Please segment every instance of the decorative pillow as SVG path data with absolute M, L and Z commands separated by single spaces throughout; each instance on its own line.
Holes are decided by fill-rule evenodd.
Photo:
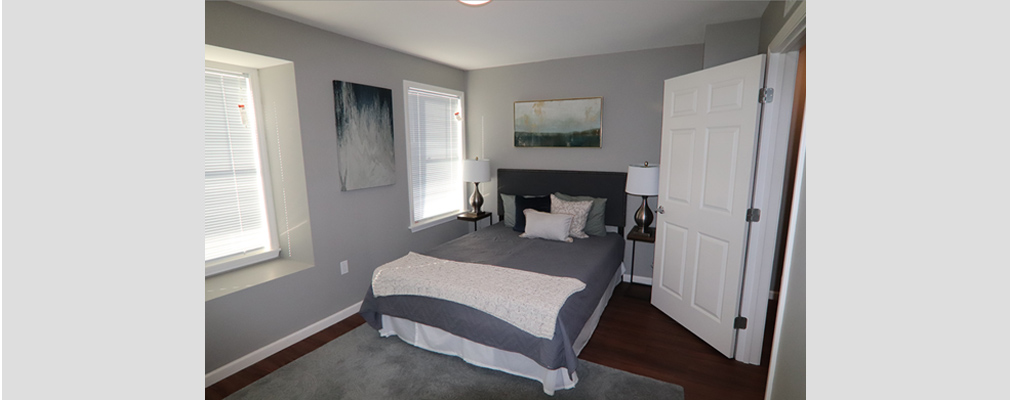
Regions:
M 506 227 L 514 227 L 516 222 L 515 203 L 515 195 L 505 194 L 500 194 L 502 201 L 504 222 Z
M 569 237 L 570 226 L 574 217 L 568 214 L 559 214 L 545 213 L 529 208 L 524 210 L 525 225 L 525 232 L 520 237 L 533 239 L 538 238 L 550 240 L 561 241 L 570 243 L 574 240 Z
M 560 199 L 566 201 L 585 201 L 592 200 L 593 204 L 588 215 L 584 232 L 592 236 L 606 236 L 607 233 L 605 224 L 606 198 L 596 198 L 588 196 L 573 196 L 561 193 L 553 193 Z
M 584 239 L 589 237 L 584 231 L 588 215 L 593 203 L 592 201 L 584 201 L 574 202 L 561 200 L 556 195 L 551 195 L 551 214 L 568 214 L 573 216 L 570 228 L 569 236 L 576 238 Z
M 515 224 L 512 229 L 519 232 L 524 232 L 525 230 L 526 220 L 523 211 L 528 208 L 547 213 L 550 213 L 550 198 L 547 196 L 533 196 L 529 197 L 525 196 L 515 196 Z

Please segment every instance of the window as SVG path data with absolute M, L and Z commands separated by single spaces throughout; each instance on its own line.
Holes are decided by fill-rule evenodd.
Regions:
M 216 73 L 231 72 L 225 75 L 248 75 L 247 86 L 251 88 L 253 102 L 249 104 L 247 119 L 256 124 L 258 151 L 263 179 L 264 199 L 267 212 L 268 232 L 274 251 L 247 251 L 248 256 L 242 254 L 207 260 L 205 271 L 206 302 L 316 266 L 308 203 L 307 186 L 296 86 L 296 70 L 293 62 L 273 57 L 205 44 L 205 66 Z
M 406 95 L 406 113 L 408 133 L 408 147 L 411 219 L 410 230 L 415 231 L 446 221 L 464 209 L 464 183 L 462 179 L 463 139 L 462 114 L 463 92 L 406 81 L 403 88 Z
M 255 71 L 237 67 L 226 69 L 212 67 L 209 62 L 205 72 L 205 245 L 205 274 L 209 275 L 278 257 L 279 252 L 272 222 L 272 200 L 266 195 L 268 182 L 264 180 L 266 166 L 261 155 L 263 136 L 259 130 L 254 97 Z

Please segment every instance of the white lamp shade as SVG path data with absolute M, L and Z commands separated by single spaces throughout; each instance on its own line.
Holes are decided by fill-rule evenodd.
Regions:
M 463 169 L 463 180 L 466 182 L 486 182 L 490 181 L 490 163 L 486 160 L 464 160 Z
M 626 191 L 629 194 L 643 196 L 654 196 L 658 195 L 659 183 L 659 170 L 658 165 L 648 165 L 636 164 L 629 166 L 627 178 Z

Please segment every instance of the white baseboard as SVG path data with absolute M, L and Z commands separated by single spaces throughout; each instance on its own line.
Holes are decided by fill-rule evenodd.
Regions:
M 357 313 L 363 303 L 359 301 L 349 307 L 304 328 L 259 349 L 225 365 L 205 375 L 205 387 L 208 387 L 268 357 L 292 345 Z
M 645 277 L 636 275 L 634 279 L 634 283 L 652 286 L 652 277 Z M 623 282 L 630 282 L 630 274 L 625 274 L 621 277 Z

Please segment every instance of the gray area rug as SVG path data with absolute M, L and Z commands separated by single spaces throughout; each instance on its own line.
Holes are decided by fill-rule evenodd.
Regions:
M 544 394 L 540 382 L 470 365 L 460 358 L 435 353 L 414 347 L 395 337 L 381 338 L 376 330 L 365 324 L 279 369 L 228 397 L 230 399 L 443 399 L 684 399 L 683 387 L 581 360 L 578 369 L 579 382 L 574 389 L 556 391 L 553 397 Z

